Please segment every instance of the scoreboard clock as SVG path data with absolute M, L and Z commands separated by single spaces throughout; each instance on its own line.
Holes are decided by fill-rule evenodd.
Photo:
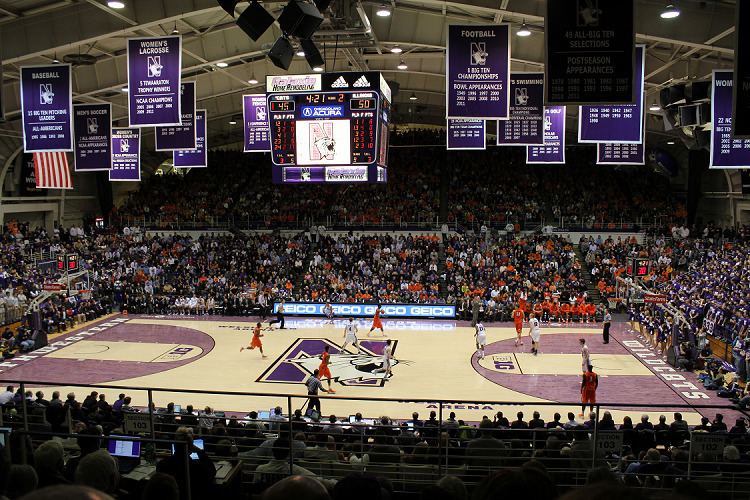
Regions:
M 647 258 L 637 258 L 631 257 L 627 259 L 626 274 L 632 277 L 642 278 L 648 276 L 650 271 L 650 260 Z
M 379 72 L 344 72 L 328 74 L 267 76 L 267 99 L 273 169 L 273 182 L 278 183 L 326 183 L 386 182 L 391 94 L 389 87 Z

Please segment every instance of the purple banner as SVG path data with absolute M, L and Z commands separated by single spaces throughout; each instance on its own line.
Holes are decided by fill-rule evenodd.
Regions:
M 31 66 L 21 67 L 21 109 L 25 152 L 68 151 L 73 151 L 72 97 L 71 76 L 71 67 L 67 64 L 56 64 L 48 66 Z
M 750 168 L 750 139 L 735 139 L 732 134 L 733 82 L 733 71 L 718 71 L 714 70 L 712 84 L 712 113 L 713 127 L 710 152 L 710 168 Z
M 181 77 L 181 36 L 166 36 L 164 37 L 140 38 L 128 39 L 127 50 L 129 121 L 131 127 L 181 125 L 181 106 L 180 99 Z
M 155 137 L 156 151 L 172 151 L 180 149 L 196 149 L 196 143 L 195 114 L 196 106 L 196 86 L 195 82 L 183 82 L 181 85 L 181 115 L 182 125 L 178 126 L 164 127 L 155 127 Z
M 544 144 L 543 125 L 544 103 L 544 73 L 512 73 L 510 81 L 510 92 L 511 96 L 510 115 L 509 120 L 498 120 L 497 125 L 497 139 L 496 144 L 500 146 L 511 145 L 540 145 Z
M 206 110 L 196 110 L 196 149 L 192 150 L 178 150 L 173 152 L 173 164 L 174 168 L 194 168 L 207 167 L 206 140 Z
M 547 106 L 544 110 L 544 145 L 540 146 L 527 146 L 527 156 L 526 160 L 527 164 L 545 163 L 552 164 L 565 163 L 565 140 L 566 118 L 566 110 L 565 106 Z
M 485 120 L 459 119 L 447 119 L 447 150 L 482 150 L 486 149 L 485 130 L 486 124 Z
M 738 84 L 734 86 L 733 107 L 733 128 L 732 132 L 736 138 L 750 138 L 750 2 L 736 1 L 734 70 L 734 80 Z
M 75 145 L 74 164 L 76 172 L 85 171 L 100 171 L 109 170 L 111 166 L 111 104 L 76 104 L 74 108 L 74 129 Z
M 122 128 L 112 127 L 112 167 L 109 171 L 109 181 L 140 181 L 140 129 L 136 128 Z
M 635 86 L 636 104 L 613 105 L 579 106 L 579 143 L 613 142 L 622 143 L 643 143 L 644 106 L 644 76 L 645 46 L 639 44 L 636 48 Z
M 447 64 L 446 91 L 446 100 L 447 118 L 507 119 L 509 115 L 510 85 L 510 28 L 508 24 L 492 25 L 450 25 L 446 53 Z
M 597 165 L 622 165 L 626 164 L 645 165 L 645 151 L 643 143 L 634 144 L 612 143 L 597 143 Z
M 243 95 L 243 102 L 244 144 L 244 152 L 267 152 L 271 150 L 270 145 L 270 135 L 269 122 L 267 110 L 266 94 L 255 94 L 253 95 Z

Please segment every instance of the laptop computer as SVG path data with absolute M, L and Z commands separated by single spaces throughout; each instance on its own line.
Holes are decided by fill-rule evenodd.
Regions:
M 195 438 L 194 440 L 193 438 L 193 445 L 202 450 L 204 450 L 204 440 L 199 438 Z M 199 458 L 196 452 L 192 452 L 190 456 L 191 459 L 196 460 Z M 171 446 L 172 454 L 176 453 L 175 452 L 175 448 L 173 443 Z
M 108 442 L 108 451 L 118 462 L 120 474 L 127 474 L 137 467 L 140 463 L 141 443 L 139 440 L 119 439 L 117 438 L 126 438 L 126 436 L 110 435 Z

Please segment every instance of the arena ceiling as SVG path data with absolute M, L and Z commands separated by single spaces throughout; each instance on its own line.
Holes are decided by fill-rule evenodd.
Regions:
M 241 136 L 241 119 L 235 126 L 228 123 L 234 115 L 241 115 L 241 95 L 264 91 L 264 76 L 283 73 L 264 56 L 281 31 L 276 24 L 254 43 L 213 0 L 123 0 L 127 6 L 119 11 L 108 7 L 105 0 L 0 0 L 0 58 L 3 64 L 6 123 L 0 125 L 0 158 L 9 156 L 21 143 L 20 129 L 19 68 L 24 65 L 46 64 L 69 55 L 83 62 L 73 69 L 74 102 L 111 102 L 120 126 L 127 124 L 125 41 L 128 37 L 161 35 L 179 31 L 183 36 L 183 78 L 197 81 L 198 107 L 207 109 L 209 120 L 209 146 L 237 142 Z M 512 36 L 512 70 L 529 71 L 544 69 L 544 0 L 484 0 L 462 1 L 416 0 L 386 0 L 394 13 L 389 17 L 376 17 L 375 12 L 383 3 L 379 0 L 334 0 L 314 40 L 325 54 L 328 71 L 373 70 L 384 72 L 386 79 L 398 83 L 399 92 L 395 99 L 396 123 L 444 123 L 445 95 L 445 48 L 447 25 L 455 23 L 512 23 L 514 35 L 521 23 L 526 22 L 534 34 L 525 38 Z M 646 75 L 647 105 L 657 101 L 659 89 L 671 83 L 710 77 L 712 69 L 732 67 L 734 54 L 734 1 L 722 0 L 637 0 L 636 41 L 647 45 Z M 676 3 L 683 13 L 677 20 L 662 20 L 659 15 L 667 3 Z M 289 73 L 307 73 L 311 71 L 304 58 L 296 57 Z M 661 123 L 649 118 L 650 141 L 660 140 Z M 286 2 L 264 2 L 264 7 L 277 16 Z M 401 59 L 409 66 L 406 70 L 396 69 Z M 395 45 L 404 50 L 400 55 L 390 52 Z M 237 5 L 237 13 L 243 12 L 246 2 Z M 254 84 L 247 82 L 254 76 L 261 82 Z M 577 111 L 569 107 L 569 115 L 574 117 Z M 408 100 L 412 92 L 419 100 Z

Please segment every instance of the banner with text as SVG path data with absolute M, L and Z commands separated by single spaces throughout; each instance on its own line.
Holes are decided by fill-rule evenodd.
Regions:
M 597 143 L 597 165 L 626 165 L 626 164 L 641 165 L 645 165 L 645 151 L 644 144 L 640 143 L 636 144 L 614 143 Z
M 74 168 L 76 172 L 105 171 L 111 168 L 111 123 L 112 119 L 111 104 L 106 104 L 75 104 L 74 109 L 74 133 L 75 141 Z
M 403 304 L 382 304 L 383 317 L 416 318 L 438 318 L 451 319 L 455 318 L 457 308 L 453 305 Z M 374 304 L 350 303 L 332 303 L 334 316 L 345 317 L 373 317 L 378 306 Z M 325 303 L 284 302 L 284 313 L 290 315 L 319 316 L 324 317 L 326 314 L 324 310 Z M 275 302 L 273 308 L 274 314 L 278 312 L 280 302 Z
M 71 68 L 70 64 L 57 64 L 48 66 L 31 66 L 21 67 L 20 86 L 24 152 L 73 151 L 73 133 Z
M 109 172 L 109 181 L 140 181 L 140 129 L 136 128 L 122 128 L 112 127 L 112 166 Z
M 547 2 L 545 30 L 545 81 L 546 104 L 596 104 L 633 103 L 635 87 L 634 52 L 635 45 L 634 0 L 605 1 L 601 0 L 556 0 Z
M 194 168 L 207 167 L 206 140 L 206 110 L 196 110 L 196 149 L 190 150 L 178 150 L 173 152 L 173 164 L 174 168 Z
M 179 149 L 196 149 L 195 109 L 196 111 L 196 86 L 195 82 L 183 82 L 181 85 L 181 126 L 159 127 L 155 127 L 155 137 L 156 151 L 173 151 Z
M 710 151 L 710 168 L 750 168 L 750 139 L 737 139 L 732 136 L 732 127 L 733 73 L 729 71 L 720 71 L 714 70 L 712 84 L 712 120 L 713 126 Z
M 732 132 L 735 138 L 750 138 L 750 1 L 736 1 L 734 69 L 734 88 Z
M 566 106 L 547 106 L 544 110 L 544 121 L 543 125 L 544 133 L 544 145 L 538 146 L 527 146 L 526 164 L 565 164 L 565 150 Z
M 579 125 L 578 134 L 580 143 L 598 143 L 602 142 L 621 143 L 643 143 L 644 107 L 644 78 L 645 46 L 639 44 L 636 48 L 636 102 L 632 104 L 613 105 L 579 106 Z
M 510 78 L 510 90 L 511 98 L 509 120 L 497 120 L 497 138 L 496 142 L 497 146 L 516 145 L 542 145 L 544 141 L 543 127 L 544 113 L 544 73 L 520 73 L 513 72 Z
M 510 77 L 510 27 L 507 23 L 498 25 L 449 25 L 447 52 L 446 102 L 447 118 L 507 119 L 509 115 Z
M 181 78 L 181 36 L 165 36 L 146 38 L 131 38 L 127 40 L 128 97 L 129 105 L 129 121 L 130 127 L 181 125 L 181 104 L 180 100 Z
M 266 94 L 243 95 L 244 148 L 244 152 L 266 152 L 270 151 L 270 135 L 269 122 L 267 110 Z
M 486 124 L 485 120 L 463 119 L 447 119 L 447 150 L 482 150 L 486 149 L 485 130 Z

